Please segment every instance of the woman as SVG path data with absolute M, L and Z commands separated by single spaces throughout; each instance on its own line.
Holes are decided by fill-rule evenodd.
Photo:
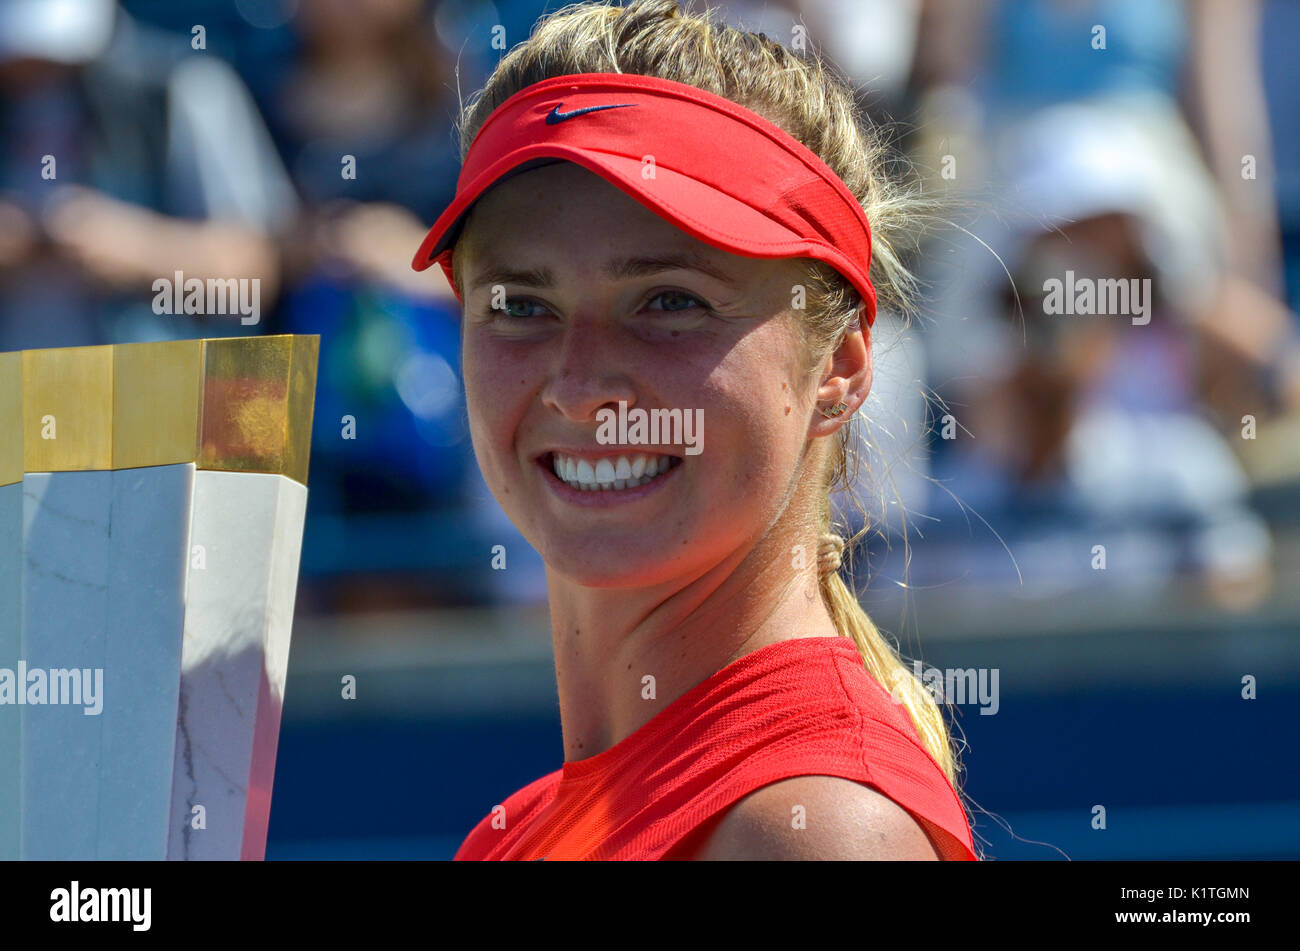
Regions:
M 461 846 L 458 859 L 975 858 L 970 831 L 954 786 L 955 764 L 942 714 L 862 611 L 838 570 L 844 540 L 830 531 L 830 489 L 846 477 L 847 424 L 868 395 L 872 374 L 869 330 L 880 290 L 900 301 L 909 279 L 890 250 L 888 235 L 906 204 L 879 172 L 880 153 L 857 123 L 850 93 L 821 69 L 767 39 L 683 14 L 674 1 L 654 0 L 622 8 L 580 4 L 552 14 L 504 58 L 462 120 L 465 156 L 456 199 L 436 222 L 414 260 L 417 271 L 439 262 L 463 304 L 463 368 L 474 451 L 494 496 L 546 563 L 565 754 L 564 768 L 532 783 L 492 809 Z M 869 273 L 874 226 L 877 267 Z

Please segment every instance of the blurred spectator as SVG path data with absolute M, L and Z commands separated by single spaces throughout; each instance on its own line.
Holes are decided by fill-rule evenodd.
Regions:
M 1157 0 L 1140 5 L 1114 0 L 1002 0 L 985 6 L 943 0 L 927 0 L 914 79 L 924 91 L 922 126 L 932 128 L 922 152 L 959 153 L 963 168 L 955 181 L 959 188 L 985 175 L 995 180 L 1010 170 L 993 164 L 980 145 L 997 142 L 1040 109 L 1075 101 L 1129 102 L 1157 117 L 1167 151 L 1153 154 L 1188 185 L 1194 185 L 1200 224 L 1213 224 L 1216 243 L 1211 274 L 1195 273 L 1198 293 L 1186 292 L 1185 312 L 1205 339 L 1198 376 L 1207 407 L 1222 429 L 1236 428 L 1245 413 L 1263 417 L 1300 408 L 1300 341 L 1281 297 L 1281 240 L 1275 206 L 1273 149 L 1261 70 L 1261 10 L 1257 0 Z M 1207 201 L 1215 206 L 1211 220 L 1202 216 Z M 1178 128 L 1193 129 L 1200 144 Z M 1294 112 L 1284 120 L 1294 128 Z M 1170 282 L 1171 294 L 1183 285 Z M 1188 118 L 1176 117 L 1180 105 Z
M 454 197 L 461 162 L 454 126 L 459 101 L 454 56 L 440 39 L 436 9 L 418 0 L 303 0 L 289 24 L 298 44 L 266 99 L 269 122 L 305 203 L 285 264 L 291 283 L 279 318 L 285 331 L 323 335 L 313 458 L 317 517 L 334 519 L 344 550 L 327 571 L 348 565 L 382 565 L 412 579 L 405 589 L 395 585 L 386 597 L 389 605 L 478 596 L 484 586 L 451 582 L 472 565 L 475 578 L 505 583 L 498 600 L 537 600 L 545 595 L 539 561 L 487 493 L 473 459 L 460 378 L 460 308 L 440 268 L 416 274 L 409 265 L 430 223 Z M 334 578 L 327 588 L 335 608 L 372 602 L 370 581 L 355 589 Z M 419 525 L 393 516 L 453 516 L 437 522 L 439 535 L 411 543 L 387 534 L 419 532 Z M 510 572 L 485 571 L 493 544 L 508 546 Z M 490 22 L 475 34 L 487 50 Z
M 223 62 L 191 47 L 188 37 L 166 35 L 136 23 L 110 0 L 11 0 L 0 7 L 0 137 L 7 145 L 0 167 L 0 284 L 0 350 L 246 333 L 251 329 L 224 315 L 159 316 L 152 311 L 152 281 L 182 271 L 186 278 L 243 278 L 260 280 L 260 307 L 270 309 L 279 285 L 279 259 L 273 237 L 290 223 L 297 207 L 293 190 L 251 100 L 237 76 Z
M 442 275 L 412 272 L 410 260 L 432 218 L 453 195 L 459 163 L 450 124 L 455 93 L 419 0 L 304 0 L 291 24 L 300 44 L 271 99 L 269 119 L 305 202 L 296 239 L 290 248 L 289 269 L 293 282 L 283 314 L 285 330 L 321 334 L 329 344 L 317 393 L 322 429 L 314 449 L 342 482 L 344 512 L 408 511 L 458 502 L 466 445 L 459 391 L 456 304 Z M 340 440 L 341 418 L 347 414 L 357 418 L 358 440 Z
M 1011 547 L 1018 558 L 1035 551 L 1027 566 L 1036 581 L 1053 585 L 1094 579 L 1089 552 L 1096 543 L 1134 555 L 1116 580 L 1151 588 L 1183 571 L 1201 576 L 1225 603 L 1256 600 L 1266 589 L 1271 548 L 1266 526 L 1246 505 L 1247 480 L 1223 438 L 1205 420 L 1196 388 L 1197 346 L 1193 317 L 1217 285 L 1215 262 L 1220 246 L 1212 193 L 1203 187 L 1181 124 L 1159 97 L 1129 97 L 1048 108 L 1020 121 L 1003 138 L 994 162 L 1009 177 L 1002 212 L 1010 226 L 994 242 L 1014 281 L 1006 294 L 986 301 L 1005 323 L 980 325 L 1002 356 L 985 364 L 978 386 L 951 386 L 962 424 L 974 438 L 958 436 L 940 457 L 934 515 L 961 522 L 946 502 L 949 491 L 1012 539 L 1039 541 Z M 1050 281 L 1124 281 L 1145 299 L 1132 296 L 1124 315 L 1054 313 L 1043 298 Z M 973 547 L 957 559 L 981 577 L 988 566 Z
M 1270 0 L 1265 4 L 1260 29 L 1262 79 L 1268 112 L 1266 121 L 1272 134 L 1276 167 L 1276 195 L 1287 301 L 1293 315 L 1300 315 L 1300 71 L 1296 67 L 1294 57 L 1296 39 L 1300 34 L 1300 5 L 1290 0 Z

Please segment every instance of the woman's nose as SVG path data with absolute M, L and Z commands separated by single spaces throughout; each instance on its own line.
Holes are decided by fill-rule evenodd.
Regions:
M 624 402 L 630 407 L 635 403 L 635 391 L 627 358 L 627 341 L 619 339 L 617 329 L 601 319 L 574 319 L 565 327 L 548 381 L 542 395 L 545 403 L 570 419 L 580 422 L 594 421 L 596 412 L 604 406 Z

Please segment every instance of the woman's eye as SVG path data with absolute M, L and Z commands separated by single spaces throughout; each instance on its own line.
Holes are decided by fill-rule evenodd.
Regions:
M 651 308 L 654 309 L 661 309 L 671 312 L 691 309 L 696 306 L 707 310 L 710 306 L 700 298 L 682 291 L 672 290 L 657 294 L 651 301 L 664 300 L 682 302 L 688 302 L 683 306 L 666 306 L 662 308 Z
M 523 298 L 506 298 L 502 306 L 496 309 L 502 316 L 519 319 L 525 319 L 537 315 L 530 312 L 531 308 L 540 307 L 537 303 L 531 300 Z
M 662 306 L 648 308 L 668 313 L 674 313 L 697 309 L 708 310 L 710 305 L 701 298 L 680 290 L 670 290 L 658 294 L 650 299 L 650 303 L 661 302 Z M 542 305 L 528 298 L 506 298 L 500 307 L 488 312 L 490 317 L 496 315 L 516 320 L 524 320 L 540 316 L 546 310 Z

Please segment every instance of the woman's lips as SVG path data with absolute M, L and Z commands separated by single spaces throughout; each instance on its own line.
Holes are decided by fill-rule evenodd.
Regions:
M 550 489 L 563 501 L 586 508 L 608 508 L 636 501 L 656 493 L 675 478 L 677 473 L 685 464 L 683 459 L 666 470 L 659 473 L 648 483 L 622 489 L 598 489 L 585 491 L 573 487 L 558 477 L 552 469 L 553 454 L 548 452 L 539 457 L 535 461 Z

